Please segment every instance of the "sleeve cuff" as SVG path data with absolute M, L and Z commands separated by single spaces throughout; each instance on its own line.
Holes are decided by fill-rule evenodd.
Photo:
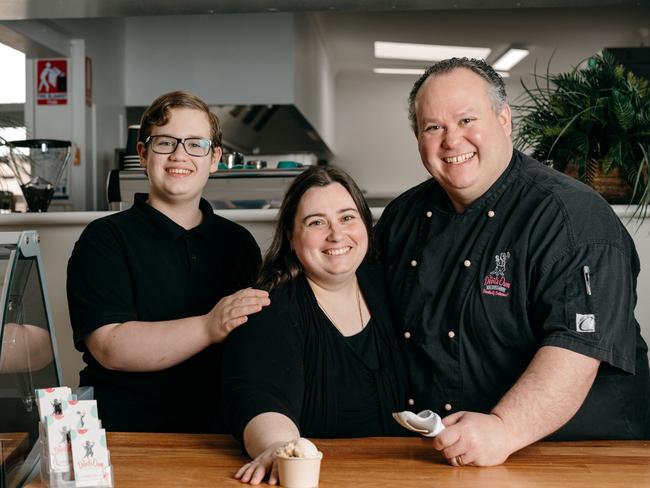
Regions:
M 273 396 L 258 391 L 252 392 L 237 400 L 229 399 L 224 399 L 226 403 L 226 419 L 229 429 L 234 436 L 241 441 L 243 440 L 243 432 L 247 424 L 255 417 L 263 413 L 272 412 L 279 413 L 288 417 L 299 427 L 299 421 L 284 403 Z M 227 404 L 235 404 L 238 406 L 237 411 L 227 412 L 228 409 Z
M 128 322 L 138 318 L 131 314 L 111 314 L 102 316 L 99 321 L 93 320 L 95 324 L 82 330 L 75 331 L 74 336 L 74 344 L 76 349 L 82 352 L 86 352 L 85 342 L 85 338 L 94 331 L 108 324 Z
M 555 334 L 543 339 L 541 345 L 544 346 L 554 346 L 570 350 L 599 360 L 607 363 L 616 368 L 621 370 L 626 373 L 635 374 L 636 368 L 636 363 L 635 358 L 626 357 L 616 353 L 610 349 L 600 347 L 593 344 L 587 344 L 576 339 L 574 336 L 566 334 Z

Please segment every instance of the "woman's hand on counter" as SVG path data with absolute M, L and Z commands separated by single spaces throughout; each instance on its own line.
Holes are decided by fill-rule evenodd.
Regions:
M 234 476 L 242 482 L 256 485 L 261 483 L 268 473 L 268 485 L 274 485 L 279 483 L 279 479 L 275 457 L 275 451 L 289 440 L 300 438 L 300 433 L 298 427 L 290 418 L 277 412 L 265 412 L 256 416 L 248 422 L 243 433 L 243 439 L 246 450 L 253 459 L 240 468 Z
M 254 485 L 260 484 L 264 479 L 268 472 L 268 485 L 277 485 L 279 480 L 275 457 L 275 453 L 278 448 L 284 444 L 284 442 L 276 442 L 270 446 L 251 461 L 240 468 L 234 477 L 244 483 L 248 483 Z
M 247 288 L 238 291 L 231 295 L 222 298 L 206 316 L 206 323 L 212 342 L 219 343 L 224 341 L 232 330 L 246 322 L 249 315 L 259 312 L 265 306 L 270 304 L 268 292 L 261 290 L 251 288 Z

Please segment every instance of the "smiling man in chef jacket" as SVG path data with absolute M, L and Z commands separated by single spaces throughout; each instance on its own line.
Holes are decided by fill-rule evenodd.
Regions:
M 514 452 L 540 439 L 637 439 L 650 437 L 650 384 L 646 346 L 634 315 L 639 260 L 632 240 L 608 204 L 589 187 L 513 149 L 511 115 L 502 78 L 484 61 L 454 58 L 435 63 L 416 82 L 409 97 L 410 117 L 423 164 L 433 178 L 403 193 L 386 208 L 377 226 L 378 242 L 411 376 L 410 403 L 415 411 L 431 409 L 443 415 L 446 429 L 432 441 L 452 465 L 498 465 Z

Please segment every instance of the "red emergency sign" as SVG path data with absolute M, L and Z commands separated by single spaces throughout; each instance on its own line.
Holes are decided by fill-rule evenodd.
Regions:
M 40 59 L 36 61 L 37 65 L 36 74 L 36 83 L 37 105 L 66 105 L 68 100 L 67 85 L 68 63 L 67 59 Z

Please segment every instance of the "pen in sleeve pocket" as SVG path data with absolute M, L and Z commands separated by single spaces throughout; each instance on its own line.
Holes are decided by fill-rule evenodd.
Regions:
M 587 295 L 591 296 L 592 294 L 591 289 L 590 270 L 589 266 L 584 266 L 583 268 L 583 272 L 586 290 Z

